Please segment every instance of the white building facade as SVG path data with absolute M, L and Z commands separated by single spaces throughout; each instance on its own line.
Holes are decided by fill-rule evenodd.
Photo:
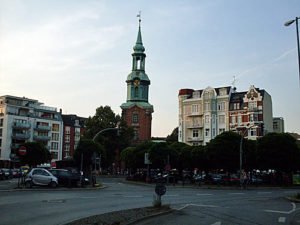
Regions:
M 216 88 L 208 87 L 202 90 L 185 89 L 181 89 L 178 96 L 179 104 L 179 116 L 178 137 L 178 141 L 191 145 L 206 145 L 210 140 L 225 131 L 233 131 L 242 134 L 247 138 L 252 139 L 256 139 L 270 132 L 273 132 L 273 127 L 272 102 L 271 97 L 266 91 L 250 86 L 249 90 L 245 92 L 236 92 L 234 87 L 224 87 Z
M 228 113 L 229 105 L 229 97 L 232 91 L 231 87 L 226 87 L 216 88 L 208 87 L 203 90 L 181 89 L 179 93 L 179 121 L 178 138 L 179 142 L 183 142 L 192 145 L 204 145 L 212 139 L 223 132 L 229 129 Z
M 21 145 L 27 142 L 40 142 L 44 144 L 51 154 L 52 161 L 62 160 L 63 123 L 60 112 L 58 112 L 56 108 L 47 106 L 37 100 L 26 98 L 6 95 L 0 97 L 0 160 L 7 161 L 16 159 L 16 154 Z

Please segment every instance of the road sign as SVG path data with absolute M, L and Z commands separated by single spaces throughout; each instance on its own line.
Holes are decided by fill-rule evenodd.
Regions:
M 21 146 L 18 151 L 20 153 L 18 154 L 22 156 L 26 155 L 27 151 L 26 147 L 25 146 Z
M 149 153 L 145 153 L 144 158 L 144 164 L 148 165 L 153 163 L 149 160 Z

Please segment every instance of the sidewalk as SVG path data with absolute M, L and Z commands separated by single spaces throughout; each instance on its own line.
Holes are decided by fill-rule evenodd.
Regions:
M 19 178 L 15 178 L 8 180 L 0 180 L 0 191 L 21 191 L 40 190 L 81 190 L 98 189 L 105 188 L 100 182 L 101 178 L 97 177 L 96 178 L 96 185 L 94 186 L 91 184 L 84 185 L 83 187 L 77 186 L 68 187 L 64 186 L 59 186 L 55 188 L 51 188 L 48 186 L 34 186 L 31 188 L 27 188 L 17 179 Z M 20 182 L 19 184 L 17 183 Z

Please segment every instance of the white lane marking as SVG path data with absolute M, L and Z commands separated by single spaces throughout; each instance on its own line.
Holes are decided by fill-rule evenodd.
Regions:
M 177 209 L 175 209 L 179 211 L 186 208 L 190 206 L 205 207 L 211 208 L 215 208 L 220 207 L 215 205 L 211 205 L 197 204 L 187 204 L 182 207 Z
M 290 214 L 294 212 L 295 210 L 296 212 L 296 204 L 295 203 L 291 203 L 292 205 L 292 210 L 288 211 L 284 211 L 270 210 L 263 210 L 266 212 L 275 213 L 286 214 Z
M 221 225 L 221 221 L 217 221 L 219 222 L 216 222 L 210 225 Z
M 257 194 L 272 194 L 272 192 L 257 192 Z
M 142 198 L 144 196 L 138 195 L 134 195 L 130 196 L 122 196 L 125 198 Z
M 171 194 L 167 195 L 164 195 L 164 197 L 178 197 L 180 195 L 178 194 Z
M 210 196 L 214 194 L 210 194 L 206 193 L 208 194 L 202 193 L 204 194 L 199 193 L 195 195 L 200 196 Z
M 246 193 L 242 193 L 238 192 L 240 193 L 227 193 L 230 195 L 244 195 Z
M 286 221 L 286 217 L 279 217 L 278 220 L 279 223 L 285 223 Z
M 81 199 L 96 199 L 96 197 L 91 197 L 85 196 L 87 197 L 82 196 L 84 197 L 78 197 Z

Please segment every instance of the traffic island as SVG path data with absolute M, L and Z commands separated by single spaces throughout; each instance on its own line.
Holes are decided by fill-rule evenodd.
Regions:
M 99 215 L 97 215 L 81 219 L 65 224 L 66 225 L 132 225 L 137 222 L 147 218 L 160 215 L 171 212 L 173 210 L 168 206 L 162 206 L 160 207 L 153 207 L 137 208 L 119 211 L 111 212 Z

